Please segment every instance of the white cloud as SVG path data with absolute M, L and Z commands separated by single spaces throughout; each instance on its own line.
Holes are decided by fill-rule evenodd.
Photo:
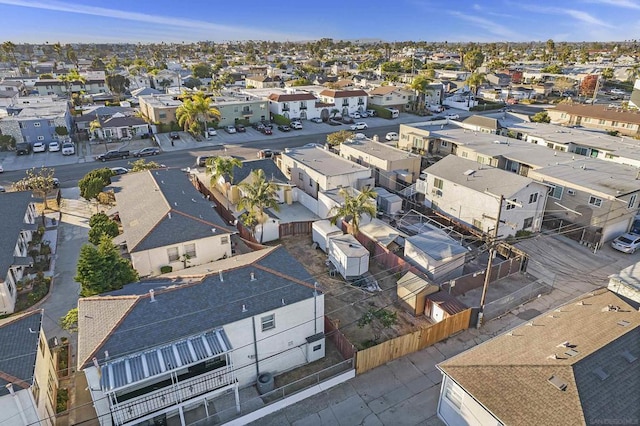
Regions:
M 589 3 L 593 3 L 613 6 L 622 8 L 626 8 L 640 10 L 640 4 L 632 0 L 588 0 Z
M 185 32 L 194 31 L 207 31 L 208 33 L 221 34 L 223 39 L 261 39 L 284 40 L 309 39 L 314 37 L 280 33 L 248 28 L 216 24 L 204 21 L 134 12 L 91 6 L 81 5 L 56 1 L 50 1 L 0 0 L 0 4 L 71 13 L 96 16 L 162 25 L 180 29 Z M 186 38 L 187 33 L 182 36 Z
M 471 23 L 494 35 L 501 37 L 506 40 L 522 40 L 522 34 L 513 31 L 505 26 L 484 18 L 477 16 L 469 15 L 455 11 L 450 11 L 451 15 L 460 19 Z
M 569 9 L 558 9 L 559 13 L 564 13 L 583 23 L 592 25 L 596 25 L 604 27 L 613 28 L 613 26 L 599 19 L 594 17 L 588 13 L 581 11 Z

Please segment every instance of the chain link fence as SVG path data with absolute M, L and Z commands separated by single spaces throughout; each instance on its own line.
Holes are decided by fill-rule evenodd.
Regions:
M 498 317 L 507 313 L 516 307 L 521 305 L 543 294 L 548 294 L 553 290 L 553 286 L 546 283 L 541 280 L 537 280 L 517 290 L 506 296 L 486 304 L 484 310 L 484 317 L 485 321 L 497 318 Z

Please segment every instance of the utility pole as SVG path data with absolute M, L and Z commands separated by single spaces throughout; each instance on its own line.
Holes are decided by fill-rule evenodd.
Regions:
M 495 249 L 500 222 L 502 206 L 504 201 L 504 195 L 501 194 L 499 198 L 499 206 L 494 225 L 493 234 L 488 237 L 489 255 L 488 263 L 485 275 L 482 294 L 480 304 L 480 308 L 478 316 L 477 327 L 478 328 L 482 327 L 484 313 L 486 294 L 490 280 L 492 264 L 493 259 L 495 255 Z

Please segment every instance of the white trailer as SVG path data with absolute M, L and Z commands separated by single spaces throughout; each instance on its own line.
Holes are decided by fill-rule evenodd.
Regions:
M 335 225 L 331 224 L 329 220 L 322 220 L 312 223 L 312 238 L 313 242 L 317 243 L 319 248 L 323 250 L 326 254 L 328 249 L 328 242 L 330 238 L 343 235 L 343 232 Z
M 344 278 L 348 280 L 357 278 L 368 272 L 369 262 L 369 251 L 364 247 L 360 243 L 356 238 L 349 234 L 330 238 L 328 244 L 328 251 L 329 259 L 336 269 Z

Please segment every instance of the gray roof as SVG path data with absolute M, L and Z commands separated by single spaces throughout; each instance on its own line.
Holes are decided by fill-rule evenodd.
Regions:
M 300 147 L 286 150 L 282 155 L 287 156 L 299 163 L 299 167 L 307 167 L 327 177 L 333 176 L 346 175 L 359 171 L 369 170 L 368 168 L 345 159 L 322 148 L 318 147 Z
M 128 126 L 143 125 L 147 123 L 143 119 L 133 116 L 127 116 L 125 117 L 112 117 L 102 122 L 102 127 L 124 127 Z
M 39 336 L 42 319 L 42 311 L 38 310 L 16 316 L 10 317 L 0 322 L 0 345 L 0 397 L 9 393 L 5 386 L 11 381 L 14 385 L 14 391 L 31 387 L 33 380 L 36 358 L 39 342 Z M 40 386 L 46 386 L 43 382 Z
M 129 252 L 136 252 L 211 236 L 214 228 L 216 233 L 231 233 L 231 229 L 212 207 L 212 203 L 204 198 L 189 181 L 188 176 L 177 169 L 163 169 L 128 174 L 115 178 L 112 187 L 115 193 L 117 206 Z
M 484 116 L 476 115 L 472 115 L 462 121 L 463 123 L 481 127 L 493 130 L 497 130 L 503 127 L 498 119 Z
M 484 165 L 480 167 L 479 163 L 453 155 L 449 155 L 423 171 L 428 174 L 471 189 L 482 193 L 488 191 L 496 195 L 503 195 L 508 198 L 533 182 L 533 180 L 508 171 Z
M 467 253 L 467 250 L 459 243 L 440 230 L 434 229 L 406 238 L 406 240 L 433 259 L 437 261 L 441 261 Z
M 2 226 L 0 226 L 0 277 L 5 278 L 11 265 L 15 264 L 14 251 L 21 231 L 25 229 L 31 229 L 32 225 L 25 223 L 24 218 L 29 204 L 33 201 L 31 192 L 16 192 L 0 193 L 0 218 L 2 218 Z
M 265 178 L 270 182 L 277 183 L 288 183 L 289 181 L 287 178 L 277 166 L 273 160 L 269 159 L 258 159 L 256 160 L 242 161 L 242 167 L 234 167 L 232 172 L 233 176 L 233 183 L 236 184 L 240 183 L 246 179 L 250 175 L 252 171 L 260 169 L 264 171 Z M 230 181 L 228 175 L 224 177 L 226 181 Z
M 217 272 L 204 278 L 201 282 L 193 283 L 170 280 L 149 280 L 127 285 L 122 289 L 99 296 L 82 299 L 79 308 L 83 311 L 84 302 L 91 303 L 102 300 L 104 309 L 108 309 L 110 302 L 133 295 L 140 296 L 124 314 L 112 330 L 93 351 L 102 362 L 105 349 L 112 359 L 168 344 L 218 328 L 237 321 L 277 309 L 282 306 L 282 298 L 288 305 L 314 297 L 313 278 L 300 263 L 296 260 L 282 246 L 266 251 L 266 255 L 256 260 L 222 272 L 224 281 L 222 283 Z M 155 302 L 151 303 L 148 294 L 149 289 L 155 289 Z M 79 361 L 87 363 L 91 358 Z M 256 280 L 250 279 L 252 272 Z M 246 312 L 242 309 L 244 304 Z
M 394 161 L 409 158 L 415 158 L 418 162 L 420 157 L 416 154 L 411 153 L 383 143 L 365 139 L 353 139 L 341 144 L 372 157 L 380 159 L 384 161 Z

